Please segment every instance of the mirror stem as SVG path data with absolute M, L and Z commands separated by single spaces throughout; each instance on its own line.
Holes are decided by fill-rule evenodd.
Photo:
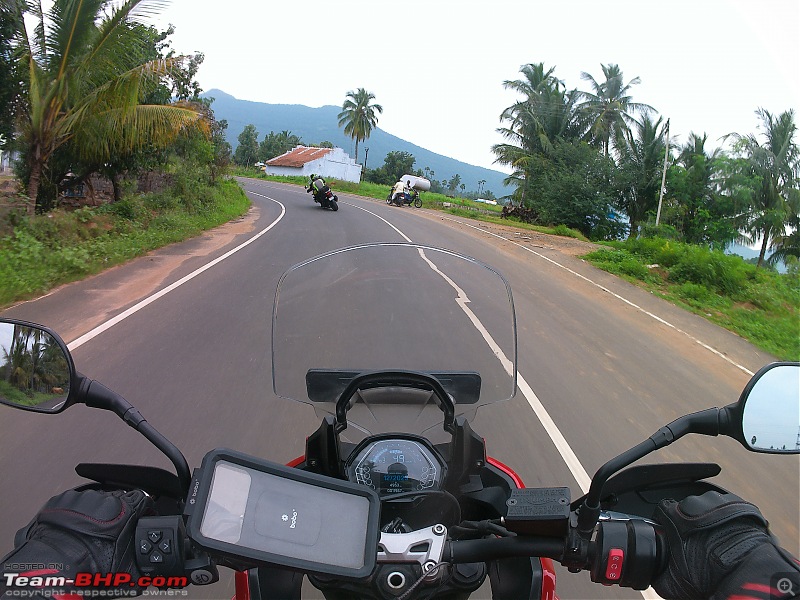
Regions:
M 652 452 L 670 444 L 688 433 L 693 433 L 712 436 L 728 433 L 730 418 L 728 407 L 722 409 L 712 408 L 684 416 L 661 428 L 646 440 L 604 464 L 595 474 L 585 500 L 578 510 L 578 531 L 584 537 L 590 537 L 601 512 L 600 504 L 603 486 L 612 475 Z
M 178 448 L 146 421 L 139 411 L 120 395 L 98 382 L 79 375 L 80 379 L 80 395 L 88 407 L 108 410 L 115 413 L 129 425 L 141 434 L 165 455 L 175 467 L 182 489 L 187 492 L 190 486 L 191 476 L 187 461 Z

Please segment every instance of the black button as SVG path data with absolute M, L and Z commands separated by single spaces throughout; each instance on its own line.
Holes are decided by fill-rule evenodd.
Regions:
M 140 553 L 145 555 L 149 553 L 152 548 L 152 545 L 146 540 L 140 540 L 139 548 L 140 552 Z
M 172 551 L 171 546 L 171 540 L 169 539 L 164 539 L 159 545 L 159 547 L 164 554 L 171 554 Z
M 155 544 L 156 543 L 161 539 L 162 535 L 162 531 L 158 530 L 150 530 L 147 534 L 148 538 L 151 542 Z
M 150 556 L 150 562 L 153 563 L 163 563 L 163 557 L 159 552 L 155 551 Z

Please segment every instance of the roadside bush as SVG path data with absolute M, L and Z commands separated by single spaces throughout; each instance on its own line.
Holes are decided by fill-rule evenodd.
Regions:
M 676 282 L 690 282 L 702 284 L 734 297 L 741 295 L 750 278 L 754 273 L 755 267 L 746 264 L 739 258 L 726 255 L 719 251 L 712 251 L 702 247 L 685 245 L 676 263 L 669 268 L 669 279 Z
M 578 239 L 584 237 L 580 233 L 575 230 L 570 228 L 565 225 L 558 225 L 552 228 L 553 234 L 566 237 L 569 237 L 574 239 Z
M 144 214 L 144 208 L 140 202 L 135 198 L 128 197 L 113 203 L 107 204 L 99 208 L 100 212 L 114 215 L 128 221 L 138 221 Z
M 692 305 L 701 307 L 713 304 L 716 300 L 715 295 L 709 288 L 703 285 L 694 283 L 684 283 L 676 288 L 676 294 L 688 303 Z

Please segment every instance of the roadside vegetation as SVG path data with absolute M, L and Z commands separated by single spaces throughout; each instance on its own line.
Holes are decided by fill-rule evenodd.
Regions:
M 210 102 L 199 97 L 201 90 L 194 78 L 204 55 L 180 56 L 171 49 L 169 39 L 174 30 L 158 31 L 139 19 L 148 11 L 136 11 L 142 0 L 120 4 L 102 0 L 89 5 L 71 0 L 56 0 L 46 13 L 28 2 L 14 0 L 0 4 L 0 111 L 2 150 L 15 155 L 15 177 L 0 180 L 0 307 L 40 294 L 58 285 L 84 277 L 164 245 L 185 239 L 246 213 L 250 204 L 240 187 L 226 175 L 232 149 L 225 139 L 226 122 L 216 120 Z M 111 182 L 108 193 L 96 188 L 102 182 Z
M 734 332 L 782 360 L 800 360 L 800 261 L 794 257 L 787 259 L 788 273 L 780 274 L 774 270 L 758 268 L 735 255 L 727 255 L 720 251 L 657 237 L 605 243 L 610 246 L 582 257 L 596 266 L 648 289 L 663 298 Z
M 0 224 L 0 308 L 14 302 L 41 294 L 58 285 L 83 278 L 168 244 L 184 240 L 236 218 L 249 210 L 250 203 L 239 186 L 234 181 L 220 181 L 214 186 L 198 186 L 191 182 L 157 193 L 124 196 L 124 200 L 96 207 L 85 207 L 74 210 L 55 209 L 46 215 L 30 217 L 9 216 Z

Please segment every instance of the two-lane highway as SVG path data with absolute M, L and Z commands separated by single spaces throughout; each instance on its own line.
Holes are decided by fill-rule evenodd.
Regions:
M 274 396 L 270 370 L 271 309 L 278 278 L 292 264 L 329 250 L 372 241 L 407 241 L 449 248 L 478 258 L 500 270 L 511 283 L 518 316 L 520 389 L 514 399 L 480 412 L 473 427 L 485 437 L 491 454 L 516 469 L 528 486 L 569 486 L 577 498 L 598 466 L 682 414 L 735 401 L 751 373 L 771 359 L 740 339 L 570 257 L 500 239 L 441 214 L 341 195 L 339 212 L 322 211 L 300 187 L 245 179 L 242 183 L 255 204 L 250 216 L 215 233 L 169 247 L 90 279 L 60 288 L 42 299 L 17 305 L 2 314 L 48 324 L 70 342 L 78 369 L 124 395 L 197 466 L 206 451 L 221 445 L 283 463 L 302 453 L 305 437 L 319 425 L 312 409 Z M 5 484 L 0 492 L 0 548 L 10 548 L 14 534 L 49 496 L 81 482 L 72 469 L 79 462 L 130 462 L 170 467 L 164 458 L 114 416 L 78 406 L 52 418 L 0 407 L 0 473 Z M 647 461 L 711 461 L 723 466 L 720 484 L 759 504 L 784 544 L 796 554 L 800 548 L 799 458 L 755 455 L 728 439 L 696 437 L 682 440 Z M 640 593 L 592 585 L 587 576 L 558 572 L 561 598 L 641 598 Z M 230 598 L 230 578 L 210 589 L 192 588 L 189 597 Z

